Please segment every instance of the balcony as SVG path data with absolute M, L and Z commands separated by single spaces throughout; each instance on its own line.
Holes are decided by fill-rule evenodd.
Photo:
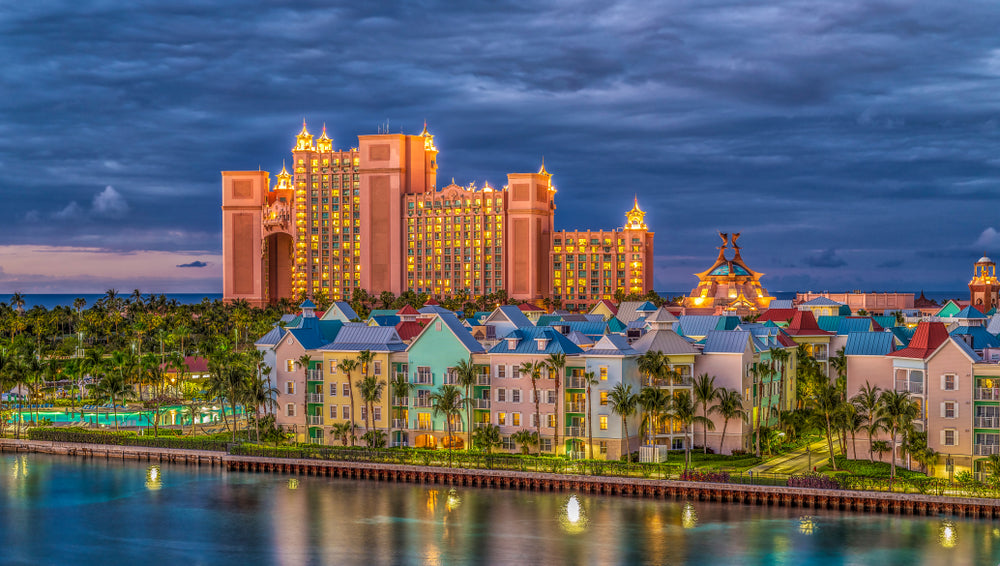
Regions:
M 492 423 L 486 422 L 474 422 L 473 425 L 474 429 L 477 430 L 482 429 L 487 427 Z
M 477 377 L 476 385 L 481 386 L 489 386 L 491 383 L 489 375 L 485 375 L 479 374 Z
M 827 351 L 823 350 L 824 351 L 817 351 L 814 355 L 814 359 L 818 362 L 823 362 L 827 361 L 828 357 L 828 355 Z
M 565 380 L 565 387 L 568 389 L 586 389 L 587 386 L 585 378 L 581 376 L 568 376 Z
M 307 395 L 307 403 L 321 404 L 324 402 L 323 393 L 311 393 Z
M 584 436 L 585 432 L 585 426 L 566 426 L 565 429 L 565 435 L 568 437 L 579 437 Z
M 399 430 L 404 430 L 408 429 L 408 421 L 405 419 L 392 419 L 392 428 Z
M 587 409 L 587 403 L 584 401 L 575 401 L 571 402 L 565 402 L 565 412 L 570 413 L 585 413 Z
M 896 385 L 895 390 L 899 392 L 906 391 L 910 393 L 910 394 L 923 395 L 923 384 L 918 382 L 913 382 L 905 383 L 897 382 Z
M 431 398 L 426 397 L 418 397 L 414 399 L 414 407 L 428 408 L 432 406 Z
M 393 406 L 397 406 L 404 407 L 409 405 L 409 398 L 407 397 L 398 398 L 393 396 L 392 402 Z
M 975 400 L 1000 401 L 1000 388 L 976 388 L 974 398 Z
M 406 440 L 401 440 L 399 441 L 394 441 L 391 443 L 391 447 L 408 447 L 408 441 Z
M 323 381 L 323 373 L 321 369 L 310 369 L 306 371 L 306 376 L 308 381 Z
M 974 424 L 975 428 L 1000 428 L 1000 417 L 974 417 Z
M 477 409 L 490 409 L 490 399 L 475 399 L 474 408 Z
M 411 383 L 419 385 L 428 385 L 432 384 L 432 375 L 428 373 L 424 374 L 417 374 L 412 377 Z
M 323 426 L 323 416 L 319 415 L 311 415 L 307 417 L 307 424 L 310 426 Z
M 418 420 L 415 424 L 412 430 L 434 432 L 434 425 L 432 421 L 422 421 Z
M 974 456 L 988 456 L 994 454 L 1000 454 L 1000 445 L 990 444 L 974 444 Z
M 444 385 L 460 385 L 460 381 L 457 374 L 449 372 L 445 374 L 443 381 Z

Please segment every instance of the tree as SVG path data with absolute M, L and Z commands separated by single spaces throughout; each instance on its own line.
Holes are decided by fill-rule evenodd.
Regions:
M 458 361 L 453 369 L 457 381 L 465 390 L 466 413 L 468 425 L 467 434 L 470 449 L 472 447 L 472 421 L 473 409 L 472 388 L 477 383 L 478 372 L 477 368 L 468 360 L 463 359 Z
M 592 410 L 593 406 L 592 391 L 592 386 L 597 385 L 598 381 L 594 372 L 590 371 L 584 374 L 584 379 L 586 386 L 587 420 L 588 434 L 588 458 L 593 460 L 593 447 L 592 424 Z
M 746 414 L 743 407 L 743 398 L 739 391 L 726 388 L 719 388 L 717 395 L 718 403 L 711 408 L 710 412 L 718 415 L 723 419 L 724 424 L 720 441 L 720 446 L 719 453 L 722 454 L 724 443 L 729 421 L 736 418 L 740 418 L 746 421 Z
M 775 347 L 769 350 L 771 360 L 778 366 L 778 371 L 780 379 L 779 392 L 778 415 L 778 422 L 779 428 L 782 424 L 782 420 L 783 412 L 786 410 L 785 405 L 786 373 L 786 368 L 791 355 L 787 349 Z
M 544 362 L 539 361 L 533 362 L 524 362 L 519 366 L 518 371 L 522 374 L 530 376 L 532 386 L 535 408 L 536 431 L 538 434 L 540 446 L 541 435 L 540 400 L 538 393 L 537 382 L 540 379 L 541 371 L 546 367 Z
M 681 423 L 686 437 L 685 446 L 685 471 L 690 466 L 691 429 L 694 424 L 700 424 L 709 430 L 714 430 L 714 423 L 706 417 L 697 414 L 697 410 L 695 402 L 689 392 L 685 390 L 681 390 L 674 395 L 671 405 L 671 417 Z
M 112 372 L 105 375 L 97 385 L 97 397 L 109 400 L 113 407 L 116 430 L 119 430 L 119 423 L 117 417 L 118 400 L 123 400 L 129 397 L 132 390 L 121 374 L 116 372 Z
M 351 373 L 356 370 L 358 366 L 358 360 L 350 358 L 345 358 L 337 364 L 338 371 L 343 372 L 347 378 L 348 387 L 350 398 L 350 419 L 355 418 L 354 387 L 351 381 Z M 353 447 L 355 440 L 355 427 L 348 430 L 351 437 L 351 444 Z
M 857 408 L 857 413 L 863 420 L 863 426 L 869 438 L 869 460 L 873 462 L 873 445 L 878 432 L 885 429 L 885 422 L 880 413 L 880 395 L 881 389 L 877 386 L 873 386 L 870 382 L 866 380 L 865 384 L 857 394 L 851 398 L 851 403 Z
M 365 440 L 366 444 L 369 448 L 382 449 L 386 447 L 386 433 L 383 431 L 375 429 L 368 431 L 362 435 L 362 439 Z
M 502 438 L 500 430 L 498 426 L 493 424 L 488 423 L 477 429 L 474 434 L 475 444 L 479 449 L 484 451 L 488 456 L 496 448 L 502 444 Z
M 390 394 L 393 399 L 393 404 L 396 408 L 399 420 L 403 420 L 405 412 L 406 402 L 401 403 L 402 400 L 408 398 L 415 385 L 409 382 L 405 373 L 400 372 L 389 382 Z M 392 435 L 392 428 L 390 425 L 390 439 Z
M 919 414 L 919 410 L 915 401 L 911 398 L 908 391 L 896 391 L 886 390 L 879 395 L 879 407 L 878 414 L 884 421 L 886 426 L 890 433 L 890 439 L 892 454 L 890 477 L 890 489 L 896 474 L 896 453 L 897 435 L 900 430 L 910 426 L 912 422 Z
M 562 403 L 561 392 L 561 378 L 566 366 L 566 355 L 563 353 L 552 353 L 548 357 L 545 363 L 551 375 L 554 376 L 555 384 L 554 382 L 556 401 L 555 405 L 556 423 L 553 444 L 555 452 L 558 456 L 559 450 L 559 428 L 565 420 L 560 415 L 560 407 Z
M 646 379 L 645 385 L 650 386 L 654 385 L 657 380 L 661 378 L 664 367 L 666 363 L 666 358 L 659 350 L 649 350 L 638 357 L 637 364 L 640 374 L 645 375 Z
M 996 480 L 1000 480 L 1000 454 L 994 453 L 989 455 L 987 459 L 984 461 L 983 466 L 984 471 L 990 473 L 992 479 Z
M 358 426 L 351 421 L 347 421 L 342 423 L 336 423 L 332 425 L 331 430 L 334 437 L 341 440 L 343 446 L 346 446 L 349 440 L 354 447 L 355 436 L 355 432 Z
M 843 402 L 839 391 L 833 384 L 825 383 L 821 383 L 816 386 L 812 399 L 816 411 L 824 416 L 827 442 L 830 455 L 830 463 L 834 470 L 837 470 L 835 455 L 832 439 L 832 421 L 842 402 Z
M 706 372 L 695 378 L 692 389 L 695 403 L 701 405 L 703 419 L 708 422 L 709 407 L 707 406 L 718 398 L 719 390 L 714 384 L 715 376 L 709 376 Z M 706 426 L 703 430 L 703 453 L 707 454 L 707 435 L 708 429 Z
M 667 391 L 656 386 L 644 386 L 637 395 L 637 406 L 642 409 L 643 415 L 643 419 L 639 429 L 646 432 L 640 434 L 648 434 L 652 440 L 651 444 L 656 444 L 655 435 L 656 429 L 662 422 L 662 415 L 668 411 L 671 400 L 670 395 Z M 643 442 L 645 445 L 645 438 Z
M 631 385 L 619 382 L 609 393 L 608 398 L 610 410 L 620 416 L 622 421 L 622 456 L 631 455 L 630 444 L 628 440 L 627 417 L 635 413 L 638 400 L 638 396 L 632 392 Z
M 847 358 L 843 347 L 836 352 L 836 355 L 830 358 L 830 367 L 836 372 L 837 376 L 836 384 L 839 391 L 843 393 L 846 392 L 847 368 Z
M 436 391 L 430 394 L 430 398 L 435 416 L 443 416 L 445 420 L 448 439 L 449 468 L 451 466 L 452 458 L 453 435 L 452 434 L 452 418 L 461 418 L 461 411 L 464 404 L 461 391 L 457 386 L 451 385 L 443 385 Z
M 386 385 L 385 380 L 380 380 L 374 376 L 366 376 L 357 383 L 358 387 L 363 403 L 366 407 L 365 424 L 367 432 L 371 430 L 370 423 L 374 416 L 374 405 L 381 402 L 382 394 Z
M 526 455 L 530 453 L 530 447 L 539 445 L 539 438 L 538 433 L 534 431 L 530 431 L 526 429 L 523 429 L 516 432 L 511 435 L 511 440 L 517 444 L 522 454 Z

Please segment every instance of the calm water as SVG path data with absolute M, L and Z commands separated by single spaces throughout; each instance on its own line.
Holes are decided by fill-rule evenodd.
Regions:
M 214 469 L 129 462 L 3 454 L 0 463 L 0 564 L 289 564 L 626 564 L 761 565 L 863 564 L 894 565 L 997 564 L 1000 554 L 1000 526 L 987 521 L 908 518 L 817 512 L 805 519 L 803 511 L 700 503 L 689 504 L 621 498 L 425 486 L 225 472 Z
M 40 419 L 48 419 L 55 423 L 76 422 L 85 420 L 89 423 L 94 424 L 114 426 L 116 418 L 119 426 L 153 426 L 153 419 L 154 411 L 128 411 L 119 409 L 117 414 L 110 409 L 101 409 L 101 413 L 93 410 L 87 410 L 81 413 L 79 405 L 74 412 L 70 408 L 56 409 L 39 409 L 37 413 L 33 410 L 23 409 L 20 416 L 25 421 L 33 420 L 36 416 Z M 192 416 L 190 411 L 182 406 L 171 406 L 162 408 L 160 415 L 160 425 L 180 425 L 184 426 L 192 424 Z M 210 408 L 200 409 L 195 416 L 195 424 L 222 423 L 222 408 Z M 230 408 L 225 408 L 226 416 L 231 416 L 234 411 Z M 12 416 L 11 423 L 19 417 L 16 409 Z

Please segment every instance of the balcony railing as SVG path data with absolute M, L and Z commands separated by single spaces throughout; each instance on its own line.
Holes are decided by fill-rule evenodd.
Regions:
M 401 440 L 399 441 L 393 441 L 391 444 L 392 447 L 408 447 L 408 441 L 406 440 Z
M 993 401 L 1000 400 L 1000 388 L 976 388 L 974 400 L 988 400 Z
M 569 437 L 579 437 L 584 435 L 585 427 L 581 426 L 566 426 L 565 429 L 565 435 Z
M 587 403 L 584 401 L 574 401 L 570 402 L 565 402 L 565 412 L 572 413 L 585 413 L 587 408 Z
M 490 399 L 474 399 L 475 403 L 474 405 L 475 409 L 490 409 Z
M 312 381 L 323 381 L 323 373 L 321 369 L 310 369 L 306 370 L 306 374 L 307 380 Z
M 479 386 L 489 386 L 491 383 L 489 375 L 483 375 L 481 374 L 477 376 L 477 380 L 476 384 Z
M 409 398 L 407 397 L 397 398 L 399 397 L 393 397 L 392 402 L 393 406 L 409 406 Z
M 431 421 L 420 421 L 418 420 L 412 428 L 412 430 L 423 431 L 434 431 L 434 423 Z
M 827 361 L 828 357 L 828 355 L 827 351 L 817 351 L 813 356 L 816 361 Z
M 565 387 L 571 389 L 586 389 L 586 382 L 584 377 L 580 376 L 568 376 L 565 380 Z
M 310 393 L 307 397 L 307 403 L 316 403 L 320 404 L 324 402 L 323 394 L 319 393 Z
M 1000 417 L 974 417 L 974 426 L 977 428 L 1000 428 Z
M 414 384 L 427 385 L 432 383 L 432 378 L 431 374 L 421 374 L 417 373 L 419 374 L 414 375 L 411 381 Z
M 908 382 L 906 383 L 896 383 L 895 391 L 907 391 L 912 394 L 923 395 L 923 384 L 915 382 Z
M 988 444 L 974 444 L 974 456 L 988 456 L 994 454 L 1000 454 L 1000 445 Z
M 427 408 L 431 407 L 432 405 L 431 399 L 427 397 L 416 397 L 413 402 L 414 407 L 418 407 Z
M 408 421 L 405 419 L 392 419 L 392 427 L 397 430 L 402 429 L 408 429 Z
M 313 426 L 323 426 L 323 416 L 319 415 L 319 416 L 315 415 L 311 415 L 307 417 L 307 421 L 308 425 Z
M 443 380 L 444 385 L 459 385 L 460 381 L 457 374 L 451 373 L 445 373 Z
M 473 425 L 474 429 L 476 429 L 476 430 L 488 427 L 491 423 L 485 422 L 474 422 Z

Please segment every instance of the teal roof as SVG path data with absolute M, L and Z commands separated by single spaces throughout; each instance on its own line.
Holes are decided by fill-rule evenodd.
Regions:
M 862 331 L 860 332 L 851 332 L 848 337 L 844 350 L 845 355 L 876 356 L 884 356 L 894 351 L 894 335 L 890 332 L 878 332 Z
M 972 349 L 981 350 L 987 347 L 1000 347 L 1000 339 L 989 333 L 983 326 L 960 326 L 951 331 L 950 335 L 956 337 L 967 337 L 971 342 Z
M 326 321 L 320 320 L 314 317 L 302 318 L 301 326 L 289 329 L 288 332 L 307 350 L 313 350 L 319 348 L 335 339 L 344 325 L 340 320 L 330 320 Z
M 307 298 L 300 304 L 300 308 L 305 309 L 314 309 L 317 307 L 316 306 L 312 301 Z
M 889 329 L 892 333 L 901 343 L 904 348 L 909 344 L 910 340 L 915 332 L 915 329 L 908 328 L 903 326 L 894 326 Z
M 393 316 L 397 314 L 397 309 L 373 309 L 370 313 L 369 317 L 386 316 Z
M 799 307 L 805 306 L 806 307 L 838 307 L 844 304 L 825 297 L 820 296 L 800 304 Z
M 872 316 L 871 318 L 878 324 L 882 327 L 887 329 L 892 327 L 896 325 L 896 319 L 894 315 L 884 315 L 880 316 Z
M 736 264 L 723 264 L 712 270 L 709 274 L 711 276 L 726 276 L 731 274 L 743 276 L 748 276 L 751 274 L 740 265 Z M 729 267 L 732 266 L 732 269 Z
M 616 317 L 611 317 L 607 322 L 608 331 L 614 333 L 619 333 L 623 332 L 627 326 L 623 323 Z
M 568 355 L 582 353 L 582 349 L 560 333 L 551 327 L 538 327 L 530 326 L 516 329 L 508 334 L 489 350 L 489 354 L 530 354 L 545 355 L 559 353 L 563 353 Z M 544 349 L 539 350 L 537 341 L 540 337 L 548 340 Z M 515 338 L 519 341 L 513 349 L 509 348 L 508 339 Z
M 749 331 L 739 330 L 726 331 L 724 330 L 713 330 L 708 333 L 705 339 L 703 354 L 720 353 L 741 353 L 745 352 L 748 342 L 752 336 Z
M 971 306 L 967 306 L 960 311 L 954 315 L 954 318 L 967 319 L 987 319 L 986 315 L 977 309 Z
M 712 330 L 735 330 L 741 323 L 740 318 L 736 316 L 710 315 L 683 315 L 678 318 L 677 332 L 682 335 L 694 337 L 705 336 Z
M 562 315 L 552 314 L 546 314 L 539 317 L 536 326 L 550 326 L 553 322 L 557 322 L 563 320 Z

